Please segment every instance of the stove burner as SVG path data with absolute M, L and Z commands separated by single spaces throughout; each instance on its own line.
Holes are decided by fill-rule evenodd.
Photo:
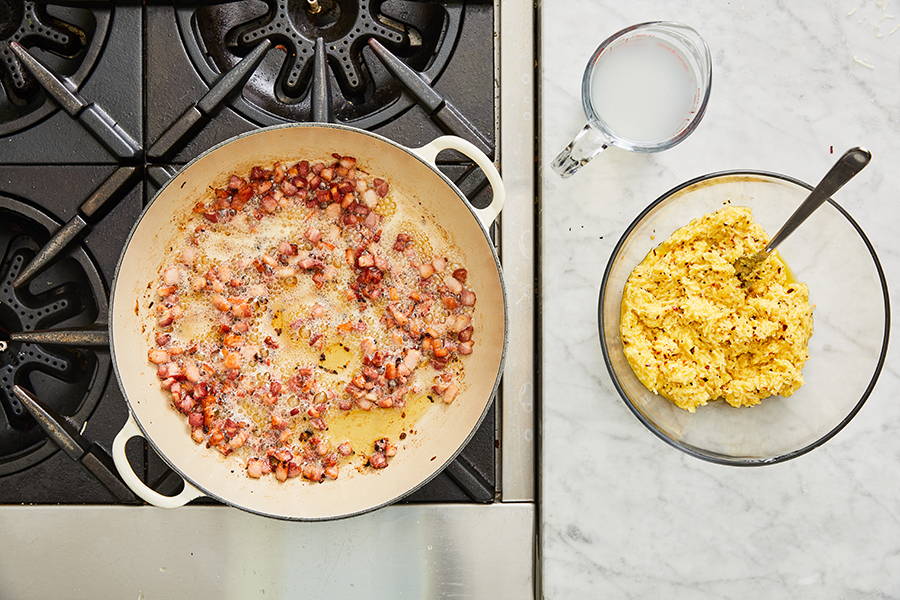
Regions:
M 83 421 L 91 414 L 104 388 L 110 369 L 110 355 L 77 348 L 45 348 L 37 344 L 9 341 L 9 333 L 61 326 L 68 327 L 89 325 L 105 315 L 107 308 L 106 294 L 97 268 L 83 249 L 76 249 L 44 271 L 27 289 L 15 289 L 12 283 L 22 268 L 59 225 L 43 212 L 11 198 L 0 196 L 0 338 L 6 347 L 0 354 L 0 476 L 31 466 L 56 451 L 56 445 L 46 439 L 44 433 L 14 396 L 11 388 L 18 382 L 33 391 L 61 414 Z
M 237 2 L 193 8 L 181 8 L 178 13 L 179 25 L 192 61 L 209 84 L 264 39 L 269 39 L 285 53 L 271 52 L 244 89 L 244 95 L 233 102 L 235 108 L 250 119 L 265 125 L 293 121 L 311 121 L 313 65 L 317 37 L 322 39 L 330 74 L 332 113 L 337 121 L 363 128 L 373 128 L 394 118 L 414 104 L 403 88 L 366 46 L 366 40 L 376 38 L 408 65 L 432 81 L 438 78 L 449 60 L 456 43 L 464 5 L 453 3 L 445 7 L 438 3 L 409 0 L 317 0 L 267 0 L 263 2 Z
M 318 12 L 310 13 L 304 3 L 278 0 L 270 3 L 269 11 L 262 19 L 238 28 L 227 35 L 237 39 L 237 48 L 244 53 L 264 38 L 273 39 L 289 48 L 280 83 L 289 96 L 299 96 L 309 64 L 309 58 L 314 52 L 316 38 L 321 37 L 326 44 L 326 52 L 331 61 L 332 69 L 338 76 L 343 88 L 357 91 L 363 81 L 360 44 L 364 38 L 372 37 L 393 45 L 408 44 L 409 38 L 405 31 L 392 25 L 384 26 L 368 9 L 367 0 L 341 2 L 332 0 L 324 7 L 317 4 Z
M 77 86 L 84 79 L 94 63 L 103 44 L 109 19 L 106 13 L 99 14 L 84 8 L 47 5 L 30 0 L 0 0 L 0 135 L 8 134 L 25 128 L 55 110 L 55 104 L 43 93 L 42 89 L 10 49 L 7 42 L 15 41 L 28 48 L 57 75 L 68 76 Z

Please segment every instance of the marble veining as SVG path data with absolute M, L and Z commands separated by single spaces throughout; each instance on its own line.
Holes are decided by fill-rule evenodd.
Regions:
M 632 416 L 611 385 L 600 353 L 596 313 L 599 283 L 612 247 L 638 212 L 663 192 L 688 179 L 713 171 L 742 168 L 772 170 L 814 183 L 844 149 L 861 144 L 873 151 L 873 163 L 836 198 L 863 228 L 880 257 L 894 299 L 900 279 L 900 235 L 900 0 L 690 2 L 686 0 L 546 0 L 542 1 L 541 150 L 544 167 L 585 122 L 578 94 L 583 65 L 600 40 L 622 27 L 648 20 L 676 20 L 692 25 L 705 37 L 713 53 L 713 89 L 707 113 L 696 132 L 674 150 L 647 156 L 610 149 L 574 177 L 563 181 L 546 167 L 542 176 L 542 553 L 544 595 L 553 598 L 900 598 L 900 372 L 891 351 L 874 392 L 855 419 L 830 442 L 806 455 L 783 464 L 757 468 L 723 467 L 692 458 L 658 440 Z

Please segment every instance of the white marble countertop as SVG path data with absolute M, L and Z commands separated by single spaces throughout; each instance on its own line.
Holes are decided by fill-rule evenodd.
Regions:
M 900 598 L 900 373 L 891 353 L 876 389 L 855 419 L 830 442 L 802 457 L 778 465 L 747 469 L 704 463 L 662 443 L 635 419 L 615 392 L 603 364 L 597 332 L 596 306 L 600 279 L 613 245 L 638 212 L 663 192 L 688 179 L 713 171 L 746 167 L 781 172 L 815 183 L 843 149 L 862 144 L 874 153 L 872 165 L 837 199 L 864 228 L 880 256 L 894 299 L 900 277 L 900 29 L 899 0 L 843 0 L 832 2 L 737 1 L 729 2 L 573 0 L 544 0 L 542 7 L 542 264 L 543 322 L 542 493 L 543 585 L 546 598 Z M 673 150 L 652 156 L 609 150 L 572 179 L 561 180 L 545 166 L 584 122 L 578 94 L 583 65 L 601 39 L 629 24 L 656 19 L 684 21 L 700 31 L 713 51 L 713 89 L 708 111 L 697 132 Z

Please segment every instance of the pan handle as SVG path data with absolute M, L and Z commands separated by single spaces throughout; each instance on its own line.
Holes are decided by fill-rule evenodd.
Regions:
M 125 445 L 132 437 L 144 437 L 129 411 L 128 419 L 113 441 L 112 450 L 113 459 L 120 476 L 133 492 L 149 504 L 162 508 L 176 508 L 182 506 L 191 500 L 204 495 L 201 491 L 185 481 L 183 491 L 175 496 L 167 496 L 160 494 L 149 487 L 137 476 L 129 463 L 125 453 Z
M 442 136 L 421 147 L 410 149 L 436 168 L 436 156 L 444 150 L 451 149 L 458 151 L 474 161 L 485 174 L 492 189 L 493 197 L 490 205 L 482 209 L 472 207 L 485 229 L 489 229 L 500 213 L 504 205 L 506 192 L 500 175 L 493 163 L 484 153 L 471 143 L 457 136 Z

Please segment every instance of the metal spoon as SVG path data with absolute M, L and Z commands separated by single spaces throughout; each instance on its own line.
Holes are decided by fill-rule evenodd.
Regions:
M 808 196 L 788 219 L 778 232 L 771 239 L 764 249 L 753 255 L 740 257 L 734 263 L 736 274 L 743 283 L 758 265 L 768 257 L 772 251 L 829 198 L 868 164 L 871 159 L 871 152 L 859 147 L 854 147 L 843 154 Z

